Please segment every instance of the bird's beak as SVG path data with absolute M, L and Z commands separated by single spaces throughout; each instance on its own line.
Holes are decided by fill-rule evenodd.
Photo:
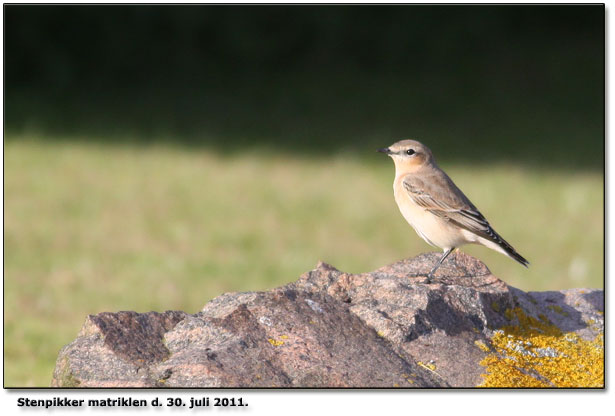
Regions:
M 391 154 L 391 152 L 389 148 L 381 148 L 376 150 L 379 152 L 384 153 L 388 155 L 389 154 Z

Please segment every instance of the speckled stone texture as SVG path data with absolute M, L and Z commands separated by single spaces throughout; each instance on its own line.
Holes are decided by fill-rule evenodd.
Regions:
M 266 292 L 227 293 L 211 301 L 197 315 L 174 311 L 141 314 L 133 312 L 102 313 L 88 317 L 77 339 L 60 351 L 51 386 L 112 387 L 422 387 L 472 387 L 478 385 L 485 370 L 479 363 L 488 353 L 480 345 L 488 345 L 495 329 L 514 324 L 515 318 L 505 311 L 520 307 L 530 316 L 546 318 L 564 331 L 575 332 L 585 338 L 593 338 L 603 327 L 604 294 L 602 290 L 578 289 L 548 292 L 525 292 L 508 286 L 496 277 L 477 259 L 459 252 L 445 261 L 430 284 L 425 277 L 440 254 L 430 253 L 389 265 L 370 273 L 348 274 L 322 263 L 295 282 Z

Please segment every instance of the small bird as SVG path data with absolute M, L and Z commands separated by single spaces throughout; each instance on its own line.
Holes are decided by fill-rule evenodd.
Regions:
M 454 249 L 465 244 L 480 244 L 506 255 L 528 268 L 529 262 L 523 257 L 493 229 L 485 218 L 448 176 L 436 163 L 429 148 L 416 140 L 402 140 L 387 148 L 377 149 L 392 158 L 395 164 L 394 197 L 403 216 L 421 238 L 431 245 L 443 249 L 443 254 L 428 275 L 428 282 L 432 279 L 437 269 Z

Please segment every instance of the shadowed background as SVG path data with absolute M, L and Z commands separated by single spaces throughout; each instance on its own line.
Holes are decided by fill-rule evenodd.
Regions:
M 430 249 L 404 221 L 393 202 L 393 162 L 374 151 L 401 138 L 415 138 L 430 146 L 441 165 L 496 228 L 531 264 L 529 271 L 503 256 L 481 247 L 463 248 L 484 261 L 503 280 L 526 291 L 603 286 L 604 12 L 603 6 L 354 6 L 157 6 L 5 6 L 5 386 L 48 386 L 58 349 L 74 337 L 86 314 L 103 311 L 180 309 L 195 313 L 208 300 L 225 291 L 264 290 L 294 280 L 321 259 L 349 272 L 365 272 Z

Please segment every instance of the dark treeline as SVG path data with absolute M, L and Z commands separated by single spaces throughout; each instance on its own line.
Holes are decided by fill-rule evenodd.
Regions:
M 209 75 L 250 76 L 252 72 L 274 74 L 292 71 L 335 71 L 349 68 L 377 72 L 447 72 L 460 61 L 468 63 L 475 59 L 485 64 L 489 59 L 513 59 L 529 49 L 538 55 L 550 47 L 590 48 L 600 51 L 602 8 L 558 7 L 429 7 L 423 6 L 375 7 L 260 6 L 246 7 L 218 6 L 149 7 L 133 6 L 70 6 L 58 7 L 8 6 L 6 10 L 6 28 L 7 85 L 12 88 L 34 83 L 41 86 L 60 83 L 103 83 L 115 87 L 129 87 L 157 81 L 174 81 L 198 80 Z
M 448 144 L 451 157 L 458 154 L 453 134 L 460 134 L 476 146 L 493 139 L 495 133 L 504 131 L 504 142 L 523 134 L 523 146 L 536 146 L 543 151 L 554 134 L 571 144 L 583 137 L 596 144 L 594 150 L 580 154 L 581 165 L 601 162 L 604 32 L 604 7 L 600 6 L 348 6 L 5 6 L 5 68 L 6 130 L 17 132 L 33 127 L 44 133 L 83 136 L 133 136 L 145 141 L 164 136 L 191 144 L 226 145 L 229 139 L 297 150 L 352 148 L 408 136 L 429 136 Z M 515 146 L 502 144 L 514 153 Z

